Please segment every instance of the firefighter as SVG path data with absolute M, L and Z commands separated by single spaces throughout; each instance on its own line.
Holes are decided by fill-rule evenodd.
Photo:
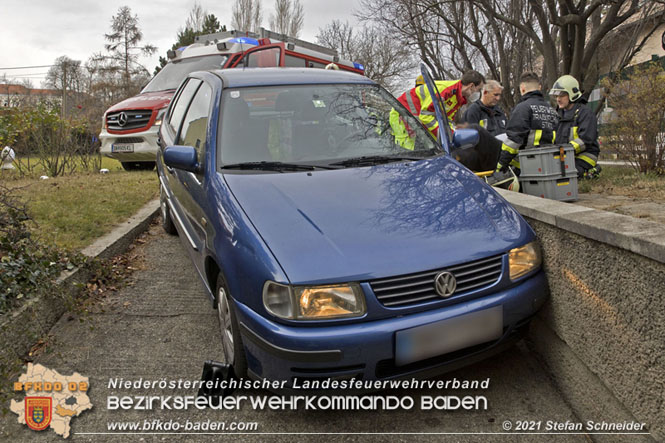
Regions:
M 506 172 L 509 165 L 518 176 L 521 168 L 517 156 L 520 149 L 548 144 L 552 144 L 554 140 L 554 132 L 558 123 L 558 114 L 542 96 L 540 80 L 537 74 L 533 72 L 524 72 L 520 78 L 520 88 L 521 100 L 513 110 L 506 128 L 506 139 L 502 145 L 498 164 L 496 168 L 497 174 Z
M 571 143 L 575 150 L 575 165 L 577 170 L 578 178 L 596 178 L 601 169 L 597 162 L 600 149 L 598 141 L 597 122 L 594 112 L 586 105 L 587 101 L 582 96 L 578 81 L 573 76 L 565 75 L 556 80 L 549 94 L 556 97 L 559 122 L 556 131 L 556 143 Z
M 498 105 L 502 95 L 503 87 L 497 80 L 488 80 L 483 87 L 481 98 L 470 104 L 464 116 L 463 121 L 472 124 L 478 124 L 494 136 L 505 133 L 506 123 L 506 117 L 504 112 Z
M 440 96 L 445 104 L 449 123 L 453 122 L 456 112 L 471 99 L 474 94 L 480 92 L 484 84 L 485 79 L 478 71 L 470 70 L 463 74 L 461 80 L 439 80 L 434 82 Z M 402 94 L 398 99 L 411 113 L 418 118 L 436 139 L 438 133 L 438 125 L 434 108 L 434 104 L 427 87 L 424 83 L 422 75 L 416 78 L 416 86 Z

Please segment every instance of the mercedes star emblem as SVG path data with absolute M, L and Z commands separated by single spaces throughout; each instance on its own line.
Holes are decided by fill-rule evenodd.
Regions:
M 455 277 L 452 273 L 444 271 L 438 274 L 435 278 L 435 285 L 436 291 L 441 297 L 446 298 L 450 296 L 455 292 L 457 283 Z
M 118 119 L 118 123 L 121 127 L 126 125 L 128 121 L 128 117 L 126 113 L 125 112 L 121 112 L 119 115 Z

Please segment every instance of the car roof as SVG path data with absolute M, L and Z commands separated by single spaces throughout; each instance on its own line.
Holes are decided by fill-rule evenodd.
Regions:
M 317 68 L 285 68 L 238 68 L 212 71 L 223 80 L 224 87 L 242 87 L 259 86 L 305 84 L 340 83 L 375 84 L 371 79 L 359 74 L 337 70 L 328 70 Z

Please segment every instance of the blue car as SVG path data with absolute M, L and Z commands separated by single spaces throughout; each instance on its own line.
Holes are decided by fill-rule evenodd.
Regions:
M 547 284 L 541 265 L 541 252 L 533 231 L 515 209 L 467 169 L 450 157 L 426 130 L 392 95 L 368 78 L 351 73 L 317 69 L 260 68 L 191 73 L 180 87 L 168 110 L 161 129 L 158 167 L 163 225 L 167 232 L 180 235 L 218 313 L 225 358 L 239 376 L 286 381 L 332 378 L 374 380 L 431 376 L 489 356 L 511 345 L 524 334 L 530 319 L 546 300 Z M 399 122 L 408 132 L 409 143 L 397 143 L 393 129 Z M 455 145 L 465 144 L 478 133 L 455 132 Z

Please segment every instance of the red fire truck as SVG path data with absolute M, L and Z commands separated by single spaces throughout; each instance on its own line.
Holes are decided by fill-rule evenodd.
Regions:
M 167 52 L 169 61 L 138 95 L 127 99 L 111 107 L 105 112 L 100 137 L 102 154 L 120 161 L 125 170 L 148 169 L 154 168 L 157 149 L 157 139 L 163 115 L 178 85 L 190 72 L 211 69 L 247 67 L 283 67 L 324 68 L 332 63 L 338 69 L 364 74 L 364 68 L 361 64 L 340 59 L 334 50 L 261 28 L 259 34 L 247 32 L 233 31 L 211 34 L 197 37 L 195 44 Z

